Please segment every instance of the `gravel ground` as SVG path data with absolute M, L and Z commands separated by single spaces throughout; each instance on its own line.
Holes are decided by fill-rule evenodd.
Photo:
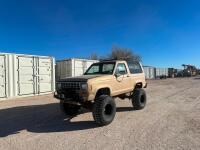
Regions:
M 0 150 L 45 150 L 88 149 L 94 150 L 97 149 L 132 149 L 158 149 L 160 150 L 165 149 L 186 150 L 193 149 L 200 150 L 200 78 L 185 78 L 183 79 L 154 80 L 150 81 L 147 89 L 148 101 L 146 108 L 143 110 L 137 111 L 133 111 L 129 100 L 116 100 L 118 108 L 117 109 L 117 113 L 113 123 L 105 127 L 97 127 L 94 122 L 91 113 L 86 112 L 72 118 L 67 117 L 62 114 L 59 109 L 58 101 L 50 95 L 16 99 L 16 100 L 0 101 Z

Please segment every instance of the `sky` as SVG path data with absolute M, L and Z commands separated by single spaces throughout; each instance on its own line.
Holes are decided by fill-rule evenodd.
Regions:
M 91 53 L 95 53 L 100 56 L 104 56 L 109 53 L 113 45 L 132 49 L 134 53 L 139 54 L 142 58 L 142 64 L 159 67 L 172 67 L 181 68 L 182 63 L 189 64 L 193 64 L 200 67 L 200 1 L 196 0 L 107 0 L 20 0 L 0 0 L 0 52 L 33 54 L 34 55 L 42 55 L 53 56 L 57 59 L 61 59 L 73 57 L 78 58 L 87 58 Z

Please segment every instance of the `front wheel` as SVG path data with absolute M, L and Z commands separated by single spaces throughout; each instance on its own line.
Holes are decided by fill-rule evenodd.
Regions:
M 133 107 L 135 110 L 139 110 L 143 109 L 146 105 L 146 99 L 147 101 L 146 92 L 145 93 L 144 89 L 135 89 L 133 92 L 132 102 L 133 106 Z
M 113 98 L 107 95 L 102 95 L 95 99 L 95 101 L 93 107 L 93 117 L 96 123 L 100 126 L 104 126 L 110 124 L 113 120 L 115 116 L 116 112 L 116 106 L 115 102 Z

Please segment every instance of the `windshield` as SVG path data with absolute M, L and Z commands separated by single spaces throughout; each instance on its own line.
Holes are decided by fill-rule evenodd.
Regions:
M 109 63 L 96 63 L 90 66 L 89 68 L 85 73 L 85 75 L 89 75 L 100 74 L 113 74 L 114 66 L 115 68 L 115 64 L 113 61 L 112 63 L 108 62 Z

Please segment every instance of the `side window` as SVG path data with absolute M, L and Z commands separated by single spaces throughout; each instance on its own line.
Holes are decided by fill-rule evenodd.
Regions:
M 103 64 L 102 73 L 107 74 L 112 74 L 114 68 L 114 64 Z
M 142 69 L 139 63 L 140 62 L 128 62 L 129 69 L 131 73 L 131 74 L 135 74 L 142 73 Z
M 120 62 L 117 66 L 115 74 L 116 73 L 117 74 L 121 74 L 122 75 L 127 74 L 127 70 L 125 64 L 121 63 Z

